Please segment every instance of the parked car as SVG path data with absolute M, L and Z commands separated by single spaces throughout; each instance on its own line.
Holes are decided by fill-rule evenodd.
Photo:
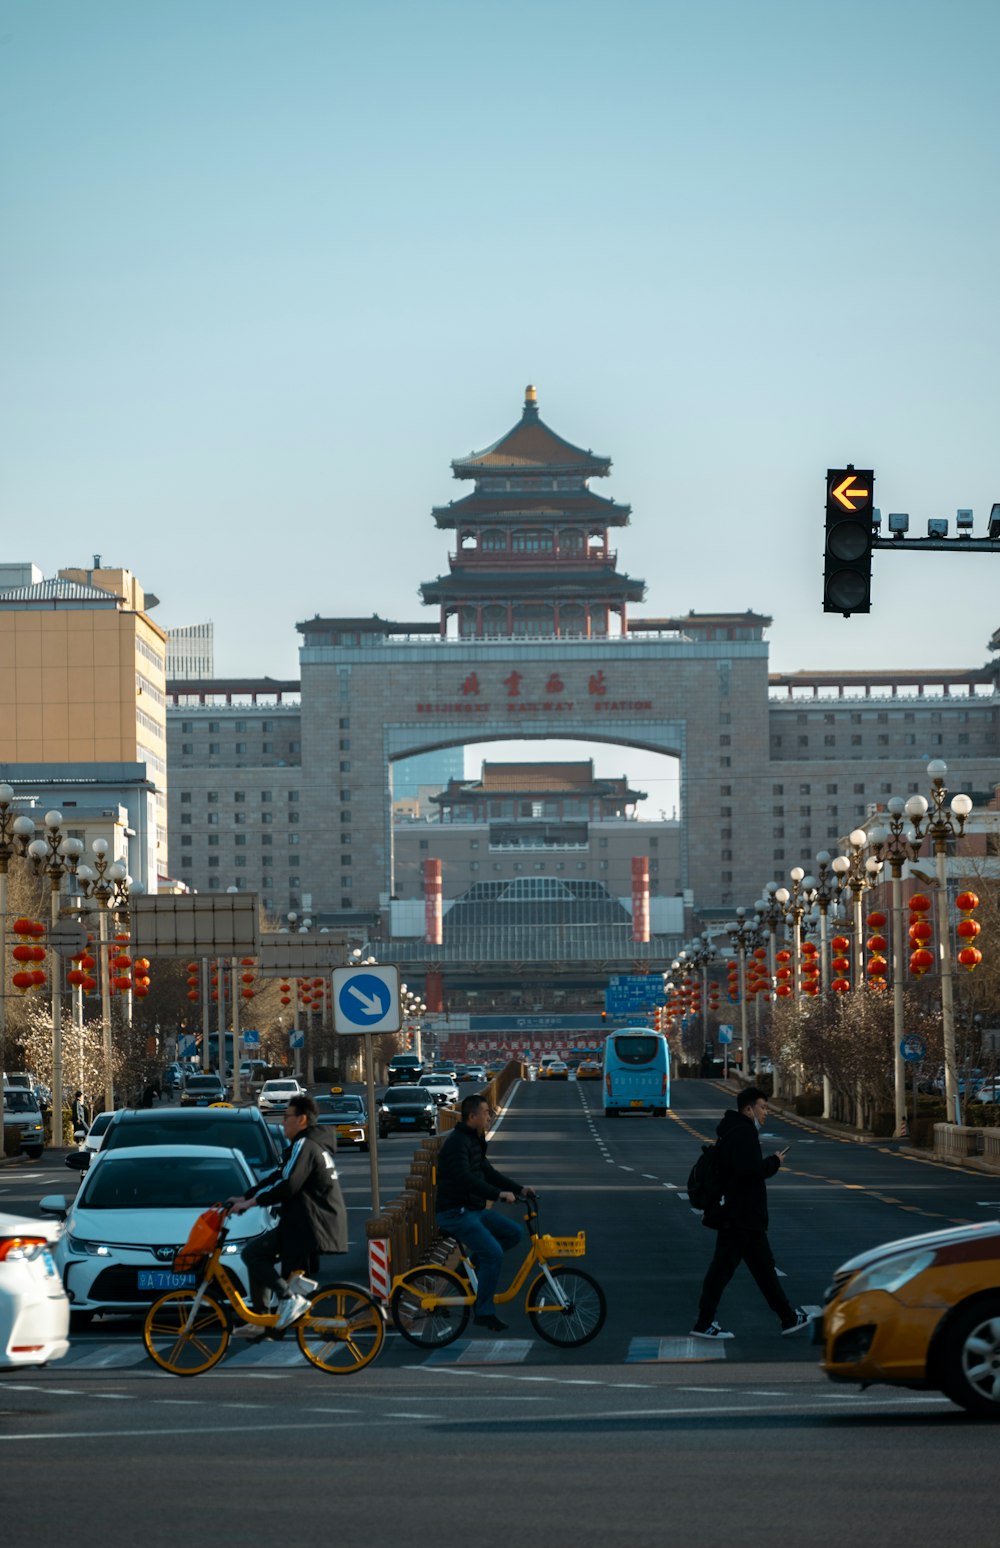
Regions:
M 69 1299 L 73 1320 L 78 1326 L 89 1322 L 98 1311 L 138 1312 L 165 1291 L 195 1285 L 196 1275 L 175 1273 L 172 1262 L 199 1213 L 221 1200 L 245 1193 L 257 1180 L 241 1151 L 213 1146 L 182 1145 L 173 1150 L 166 1166 L 162 1146 L 141 1146 L 99 1152 L 72 1204 L 59 1194 L 41 1199 L 40 1209 L 66 1222 L 53 1253 Z M 275 1224 L 275 1216 L 257 1205 L 230 1220 L 225 1264 L 246 1295 L 250 1288 L 240 1249 Z
M 440 1106 L 448 1105 L 457 1106 L 460 1100 L 458 1086 L 453 1076 L 447 1073 L 435 1072 L 421 1076 L 418 1083 L 419 1087 L 430 1092 L 436 1102 Z
M 346 1143 L 356 1144 L 361 1151 L 369 1149 L 369 1122 L 366 1102 L 361 1096 L 353 1094 L 336 1093 L 315 1097 L 320 1126 L 335 1133 L 337 1144 Z
M 279 1167 L 283 1149 L 283 1136 L 275 1137 L 258 1108 L 195 1108 L 162 1107 L 146 1110 L 122 1110 L 114 1113 L 102 1141 L 100 1152 L 134 1146 L 155 1146 L 173 1151 L 187 1145 L 209 1146 L 226 1149 L 235 1148 L 241 1152 L 258 1180 Z M 72 1152 L 66 1163 L 86 1171 L 91 1158 L 89 1152 Z
M 296 1077 L 281 1077 L 265 1081 L 258 1095 L 258 1105 L 262 1113 L 284 1112 L 290 1096 L 306 1094 L 306 1090 Z
M 44 1129 L 42 1112 L 37 1097 L 32 1089 L 20 1086 L 8 1086 L 3 1092 L 3 1129 L 20 1131 L 20 1147 L 31 1159 L 40 1159 L 44 1149 Z
M 405 1083 L 416 1083 L 424 1071 L 424 1063 L 416 1054 L 404 1053 L 395 1055 L 388 1066 L 387 1077 L 390 1085 Z
M 850 1259 L 836 1270 L 814 1338 L 823 1345 L 822 1368 L 833 1381 L 866 1384 L 878 1383 L 942 1391 L 953 1401 L 978 1416 L 1000 1418 L 1000 1220 L 894 1240 Z
M 1 1213 L 0 1218 L 0 1367 L 40 1366 L 64 1356 L 69 1346 L 69 1303 L 53 1256 L 52 1245 L 60 1229 L 51 1221 Z
M 201 1073 L 185 1076 L 181 1085 L 180 1100 L 182 1106 L 208 1106 L 217 1102 L 226 1102 L 228 1092 L 219 1074 Z
M 390 1133 L 410 1129 L 422 1129 L 434 1134 L 436 1126 L 437 1103 L 432 1093 L 418 1086 L 406 1084 L 389 1088 L 380 1099 L 377 1117 L 379 1137 L 385 1139 Z

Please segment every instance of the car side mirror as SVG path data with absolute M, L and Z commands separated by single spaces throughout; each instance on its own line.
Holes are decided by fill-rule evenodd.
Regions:
M 62 1195 L 50 1195 L 42 1198 L 39 1202 L 37 1208 L 42 1215 L 55 1217 L 61 1220 L 65 1220 L 68 1210 L 66 1198 Z
M 68 1168 L 82 1173 L 88 1169 L 91 1161 L 91 1151 L 83 1150 L 68 1153 L 64 1159 L 64 1165 Z

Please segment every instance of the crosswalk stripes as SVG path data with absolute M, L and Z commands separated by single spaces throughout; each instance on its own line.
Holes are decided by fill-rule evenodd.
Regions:
M 625 1363 L 681 1363 L 725 1360 L 726 1356 L 726 1343 L 717 1343 L 688 1336 L 646 1337 L 631 1338 Z
M 493 1340 L 476 1339 L 472 1340 L 457 1340 L 444 1348 L 433 1352 L 422 1364 L 427 1367 L 515 1364 L 523 1363 L 531 1349 L 535 1347 L 533 1340 Z

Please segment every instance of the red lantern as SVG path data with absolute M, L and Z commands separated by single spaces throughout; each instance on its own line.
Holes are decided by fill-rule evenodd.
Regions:
M 832 938 L 831 944 L 832 950 L 836 953 L 844 954 L 849 952 L 850 948 L 850 941 L 845 935 L 838 935 Z
M 137 983 L 133 991 L 136 998 L 141 999 L 145 998 L 148 994 L 149 991 L 147 982 Z
M 19 944 L 13 947 L 12 953 L 13 959 L 17 962 L 28 962 L 34 960 L 33 955 L 35 948 L 23 944 Z
M 934 958 L 932 953 L 924 948 L 919 948 L 911 953 L 909 965 L 911 973 L 919 977 L 928 971 L 934 964 Z
M 40 970 L 36 969 L 31 972 L 30 976 L 33 984 L 36 985 L 44 985 L 46 981 L 45 973 Z
M 67 980 L 70 985 L 74 987 L 79 987 L 83 985 L 86 976 L 82 970 L 78 969 L 71 969 L 67 974 Z
M 977 947 L 967 946 L 958 951 L 957 961 L 968 971 L 972 971 L 982 962 L 982 953 Z
M 187 998 L 193 1002 L 198 1000 L 199 996 L 197 991 L 190 990 L 192 991 L 188 991 Z
M 850 957 L 844 956 L 837 956 L 832 959 L 832 967 L 834 971 L 840 974 L 845 974 L 849 972 L 851 967 Z
M 32 986 L 33 980 L 33 976 L 30 972 L 24 971 L 19 971 L 14 973 L 11 980 L 14 987 L 22 994 L 26 993 Z
M 776 953 L 775 960 L 779 963 L 785 963 L 791 960 L 791 952 L 785 949 L 782 949 Z
M 89 975 L 84 978 L 83 985 L 84 991 L 89 994 L 93 992 L 97 986 L 97 982 L 95 978 Z
M 927 920 L 919 919 L 909 927 L 909 938 L 913 941 L 921 942 L 931 939 L 933 934 L 933 929 L 931 925 Z
M 121 974 L 117 974 L 112 978 L 112 982 L 114 989 L 120 992 L 125 992 L 131 988 L 131 979 L 127 975 Z
M 779 997 L 785 998 L 791 996 L 793 992 L 792 987 L 786 983 L 778 984 L 776 992 Z
M 980 904 L 980 900 L 978 895 L 971 891 L 964 891 L 956 897 L 956 906 L 961 913 L 970 913 L 976 910 Z
M 284 995 L 280 997 L 280 1002 L 282 1005 L 287 1007 L 291 1002 L 289 996 L 284 996 Z
M 868 919 L 869 927 L 874 930 L 881 930 L 887 923 L 887 915 L 880 911 L 873 911 L 869 913 Z
M 31 960 L 38 962 L 44 961 L 46 955 L 45 948 L 40 946 L 29 948 L 31 955 Z
M 80 959 L 81 966 L 86 970 L 90 970 L 96 966 L 96 959 L 88 953 L 85 952 Z
M 217 1002 L 219 997 L 218 989 L 211 992 L 211 998 L 213 1002 Z
M 13 927 L 14 933 L 18 935 L 30 936 L 34 934 L 34 921 L 22 916 L 15 921 Z
M 981 932 L 981 925 L 976 921 L 970 918 L 964 918 L 956 925 L 956 934 L 961 939 L 972 943 Z
M 255 959 L 251 957 L 241 957 L 241 965 L 247 967 L 252 967 L 255 963 Z
M 242 981 L 243 983 L 248 985 L 253 984 L 255 976 L 252 972 L 246 972 L 241 975 Z
M 887 972 L 887 962 L 885 958 L 880 956 L 873 956 L 869 961 L 867 965 L 867 973 L 870 978 L 881 978 L 885 976 Z
M 241 995 L 244 1000 L 248 1000 L 254 998 L 254 990 L 247 988 L 241 989 Z
M 917 893 L 912 895 L 908 901 L 908 907 L 912 913 L 922 913 L 928 911 L 932 905 L 929 897 L 921 893 Z
M 763 947 L 759 947 L 755 949 L 753 954 L 754 958 L 761 962 L 766 961 L 767 955 L 767 950 Z
M 880 954 L 885 952 L 889 943 L 886 938 L 878 933 L 869 938 L 866 944 L 869 951 Z

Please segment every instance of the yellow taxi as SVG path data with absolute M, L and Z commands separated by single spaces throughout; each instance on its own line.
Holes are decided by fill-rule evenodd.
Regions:
M 365 1151 L 369 1145 L 369 1122 L 365 1100 L 361 1096 L 342 1092 L 342 1088 L 331 1088 L 330 1095 L 320 1095 L 315 1098 L 318 1111 L 318 1126 L 334 1133 L 338 1144 L 350 1143 Z
M 979 1416 L 1000 1419 L 1000 1222 L 994 1221 L 897 1240 L 858 1255 L 837 1269 L 814 1338 L 823 1345 L 822 1369 L 834 1382 L 877 1383 L 943 1391 L 954 1403 Z
M 578 1080 L 596 1079 L 600 1081 L 602 1072 L 600 1063 L 596 1059 L 586 1058 L 578 1064 L 576 1074 Z

